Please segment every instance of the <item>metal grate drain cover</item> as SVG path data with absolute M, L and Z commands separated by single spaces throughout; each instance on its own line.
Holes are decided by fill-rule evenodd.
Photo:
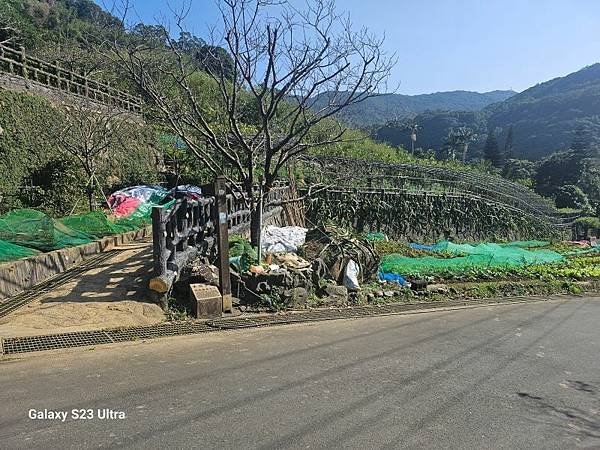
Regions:
M 387 315 L 428 309 L 467 306 L 487 306 L 495 304 L 518 303 L 524 303 L 541 300 L 541 298 L 529 298 L 516 297 L 512 298 L 446 301 L 442 302 L 427 302 L 395 304 L 334 309 L 324 309 L 284 314 L 230 318 L 224 318 L 208 321 L 191 321 L 171 322 L 154 325 L 102 330 L 64 333 L 50 335 L 7 338 L 2 340 L 2 353 L 6 355 L 64 348 L 96 345 L 182 335 L 197 334 L 216 331 L 281 325 L 286 324 Z

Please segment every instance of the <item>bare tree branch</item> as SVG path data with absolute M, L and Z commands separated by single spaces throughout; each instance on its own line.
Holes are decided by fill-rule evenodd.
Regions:
M 222 173 L 225 165 L 233 170 L 238 180 L 251 197 L 252 209 L 260 203 L 260 197 L 272 188 L 282 167 L 293 158 L 314 148 L 343 141 L 346 129 L 333 118 L 343 109 L 385 92 L 387 88 L 386 81 L 396 61 L 395 56 L 385 54 L 382 40 L 365 29 L 356 30 L 348 17 L 337 12 L 333 0 L 309 0 L 303 10 L 287 0 L 217 0 L 221 23 L 210 30 L 210 43 L 205 47 L 204 58 L 212 63 L 199 66 L 164 25 L 161 48 L 149 42 L 122 43 L 115 41 L 110 50 L 114 59 L 132 79 L 149 102 L 157 117 L 185 142 L 198 161 L 214 174 Z M 182 36 L 186 32 L 184 25 L 189 9 L 182 7 L 181 11 L 173 11 L 175 25 Z M 204 76 L 212 82 L 211 102 L 207 103 L 199 90 Z M 260 184 L 259 194 L 252 188 L 256 183 Z M 127 1 L 123 6 L 124 17 L 129 7 Z

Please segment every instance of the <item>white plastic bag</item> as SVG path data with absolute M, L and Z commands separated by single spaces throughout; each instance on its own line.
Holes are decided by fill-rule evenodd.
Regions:
M 290 227 L 285 227 L 267 226 L 262 232 L 261 246 L 263 251 L 267 253 L 294 253 L 305 243 L 307 228 L 288 226 Z
M 359 283 L 358 278 L 360 271 L 360 265 L 353 260 L 350 260 L 346 266 L 343 281 L 343 285 L 350 290 L 360 290 L 360 286 Z

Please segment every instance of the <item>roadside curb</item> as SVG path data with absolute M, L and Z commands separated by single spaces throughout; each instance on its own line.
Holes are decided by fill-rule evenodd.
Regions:
M 333 309 L 319 309 L 281 314 L 268 314 L 244 317 L 222 318 L 207 320 L 193 320 L 161 323 L 154 325 L 52 334 L 46 335 L 0 338 L 1 350 L 2 355 L 9 355 L 79 347 L 84 347 L 123 342 L 129 342 L 166 337 L 190 335 L 229 330 L 266 327 L 299 323 L 319 322 L 323 321 L 424 313 L 516 304 L 525 304 L 574 299 L 582 296 L 559 294 L 550 296 L 509 297 L 505 298 L 450 301 L 409 303 L 391 304 Z

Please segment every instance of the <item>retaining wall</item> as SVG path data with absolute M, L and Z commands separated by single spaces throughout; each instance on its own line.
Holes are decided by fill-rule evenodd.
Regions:
M 148 227 L 141 229 L 103 238 L 88 244 L 66 248 L 6 263 L 0 264 L 0 302 L 54 276 L 63 272 L 93 255 L 110 250 L 117 246 L 152 236 L 152 227 Z

